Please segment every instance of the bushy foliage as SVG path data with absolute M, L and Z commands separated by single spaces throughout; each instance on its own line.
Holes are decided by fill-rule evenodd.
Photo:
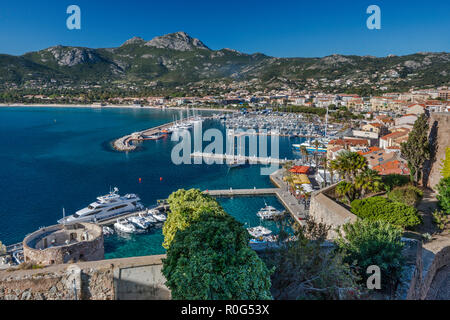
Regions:
M 336 185 L 336 192 L 339 196 L 344 197 L 347 202 L 349 203 L 353 201 L 355 199 L 360 197 L 360 195 L 359 190 L 357 190 L 354 184 L 346 181 L 345 180 L 340 182 Z
M 435 211 L 433 214 L 433 221 L 436 225 L 441 231 L 445 229 L 450 222 L 450 215 L 447 214 L 442 211 L 436 210 Z
M 183 230 L 178 230 L 167 252 L 167 259 L 163 260 L 164 265 L 162 271 L 167 280 L 166 285 L 170 288 L 173 299 L 205 300 L 221 300 L 225 299 L 248 300 L 271 299 L 270 288 L 270 271 L 253 250 L 248 246 L 249 236 L 245 228 L 231 216 L 215 216 L 204 214 Z
M 358 298 L 361 292 L 361 288 L 358 284 L 359 277 L 344 260 L 344 254 L 322 246 L 324 238 L 329 228 L 322 224 L 314 226 L 314 222 L 309 221 L 307 226 L 300 228 L 296 234 L 298 238 L 294 241 L 283 242 L 278 250 L 274 250 L 264 255 L 263 258 L 269 266 L 276 269 L 272 277 L 272 292 L 275 299 L 284 300 L 299 299 L 303 300 L 320 299 L 330 300 L 343 299 L 351 299 Z M 313 238 L 307 238 L 309 234 Z
M 394 202 L 379 196 L 369 198 L 351 201 L 351 211 L 360 218 L 372 221 L 384 221 L 400 227 L 407 228 L 413 227 L 421 223 L 421 218 L 416 209 L 412 207 L 399 202 Z
M 212 197 L 206 194 L 203 194 L 199 189 L 192 189 L 188 190 L 180 189 L 169 196 L 168 201 L 170 208 L 167 219 L 163 227 L 164 240 L 163 247 L 168 249 L 177 231 L 186 229 L 190 224 L 198 219 L 201 215 L 205 213 L 216 216 L 226 216 L 227 214 L 216 200 Z
M 441 172 L 443 176 L 443 178 L 447 178 L 450 177 L 450 147 L 447 147 L 446 150 L 445 160 L 442 161 L 442 168 Z
M 439 184 L 437 185 L 437 189 L 439 194 L 437 196 L 439 206 L 446 214 L 450 214 L 450 177 L 448 177 L 440 180 Z
M 418 188 L 411 185 L 407 185 L 409 186 L 398 187 L 393 190 L 387 194 L 388 199 L 389 199 L 396 202 L 400 202 L 409 206 L 414 206 L 420 201 L 423 196 L 423 191 Z
M 355 266 L 363 280 L 366 281 L 368 276 L 366 271 L 369 266 L 374 265 L 380 267 L 382 277 L 381 278 L 382 284 L 391 284 L 397 280 L 400 276 L 403 264 L 402 252 L 403 244 L 401 241 L 402 233 L 401 229 L 384 221 L 359 220 L 353 224 L 345 224 L 340 231 L 336 243 L 341 251 L 345 253 L 345 261 Z
M 399 187 L 407 184 L 410 182 L 410 178 L 407 176 L 396 174 L 390 174 L 382 177 L 382 181 L 384 185 L 385 190 L 389 192 L 390 191 L 396 187 Z

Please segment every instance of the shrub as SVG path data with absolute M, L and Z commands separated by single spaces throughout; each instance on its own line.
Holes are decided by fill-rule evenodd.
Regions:
M 434 222 L 440 231 L 444 230 L 450 221 L 450 216 L 449 216 L 443 212 L 438 210 L 434 210 L 436 211 L 433 214 L 433 222 Z
M 420 200 L 423 196 L 423 191 L 418 188 L 414 186 L 410 185 L 407 186 L 399 187 L 398 187 L 394 189 L 390 192 L 387 194 L 388 200 L 389 199 L 396 202 L 400 202 L 409 206 L 415 206 Z
M 189 225 L 195 221 L 203 214 L 207 214 L 215 216 L 226 216 L 227 214 L 220 205 L 217 200 L 208 195 L 204 194 L 198 189 L 192 189 L 188 190 L 180 189 L 169 196 L 168 201 L 170 208 L 167 219 L 163 227 L 164 240 L 163 247 L 168 249 L 177 231 L 186 229 Z
M 440 180 L 439 184 L 437 185 L 437 189 L 439 194 L 437 196 L 439 206 L 446 214 L 450 214 L 450 177 L 448 177 Z
M 351 204 L 351 211 L 360 218 L 372 221 L 384 221 L 400 227 L 407 228 L 413 227 L 421 223 L 421 218 L 416 209 L 412 207 L 399 202 L 394 202 L 381 196 L 371 197 L 372 198 L 354 200 Z
M 403 244 L 401 241 L 402 233 L 401 229 L 393 225 L 383 221 L 377 221 L 359 220 L 353 224 L 345 224 L 339 232 L 339 236 L 336 242 L 339 249 L 345 253 L 345 261 L 355 266 L 362 278 L 366 281 L 368 276 L 366 272 L 367 268 L 372 265 L 379 265 L 382 274 L 381 281 L 385 284 L 387 283 L 392 284 L 399 278 L 404 261 L 402 255 Z M 343 229 L 345 235 L 341 234 Z
M 411 181 L 410 180 L 409 176 L 407 176 L 396 174 L 391 174 L 383 176 L 382 181 L 385 187 L 385 190 L 389 192 L 390 191 L 396 187 L 404 186 L 404 185 L 409 183 Z
M 247 231 L 240 223 L 230 216 L 213 216 L 204 214 L 184 230 L 178 230 L 167 252 L 167 258 L 163 260 L 163 267 L 162 271 L 167 280 L 166 285 L 170 288 L 173 299 L 206 300 L 216 300 L 231 299 L 246 300 L 271 299 L 270 289 L 271 285 L 270 278 L 271 273 L 256 253 L 248 246 L 249 236 Z

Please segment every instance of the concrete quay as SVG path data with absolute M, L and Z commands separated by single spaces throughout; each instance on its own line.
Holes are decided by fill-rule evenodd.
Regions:
M 247 156 L 239 155 L 221 154 L 211 153 L 195 152 L 191 153 L 191 157 L 199 157 L 207 159 L 224 160 L 229 163 L 235 162 L 236 161 L 243 164 L 247 162 L 251 164 L 282 164 L 293 160 L 286 159 L 282 159 L 267 157 Z

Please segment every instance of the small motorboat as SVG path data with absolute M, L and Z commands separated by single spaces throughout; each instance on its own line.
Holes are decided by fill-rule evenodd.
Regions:
M 266 204 L 266 206 L 258 211 L 257 214 L 258 217 L 264 220 L 272 220 L 278 217 L 280 217 L 284 215 L 284 213 L 278 210 L 272 206 L 270 206 Z
M 167 220 L 167 216 L 164 214 L 157 212 L 155 213 L 153 213 L 152 216 L 159 222 L 165 222 Z
M 272 231 L 262 226 L 257 226 L 255 227 L 247 228 L 248 233 L 253 237 L 256 238 L 267 236 L 269 236 L 272 232 Z
M 127 220 L 133 224 L 138 228 L 146 230 L 147 229 L 151 226 L 152 223 L 146 219 L 140 216 L 134 216 L 127 219 Z
M 146 212 L 141 212 L 140 214 L 139 212 L 139 217 L 143 218 L 145 220 L 151 225 L 155 224 L 159 221 L 155 219 L 152 214 L 150 214 Z
M 114 234 L 114 230 L 111 228 L 107 226 L 103 226 L 103 235 L 105 236 L 109 236 Z
M 115 222 L 114 227 L 118 232 L 129 233 L 137 233 L 137 229 L 136 226 L 127 220 L 125 219 L 118 219 L 116 223 Z

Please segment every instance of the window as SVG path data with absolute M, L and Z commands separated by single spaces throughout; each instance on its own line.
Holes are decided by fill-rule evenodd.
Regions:
M 127 204 L 122 205 L 118 206 L 108 209 L 107 212 L 108 210 L 108 212 L 120 209 L 127 206 Z

